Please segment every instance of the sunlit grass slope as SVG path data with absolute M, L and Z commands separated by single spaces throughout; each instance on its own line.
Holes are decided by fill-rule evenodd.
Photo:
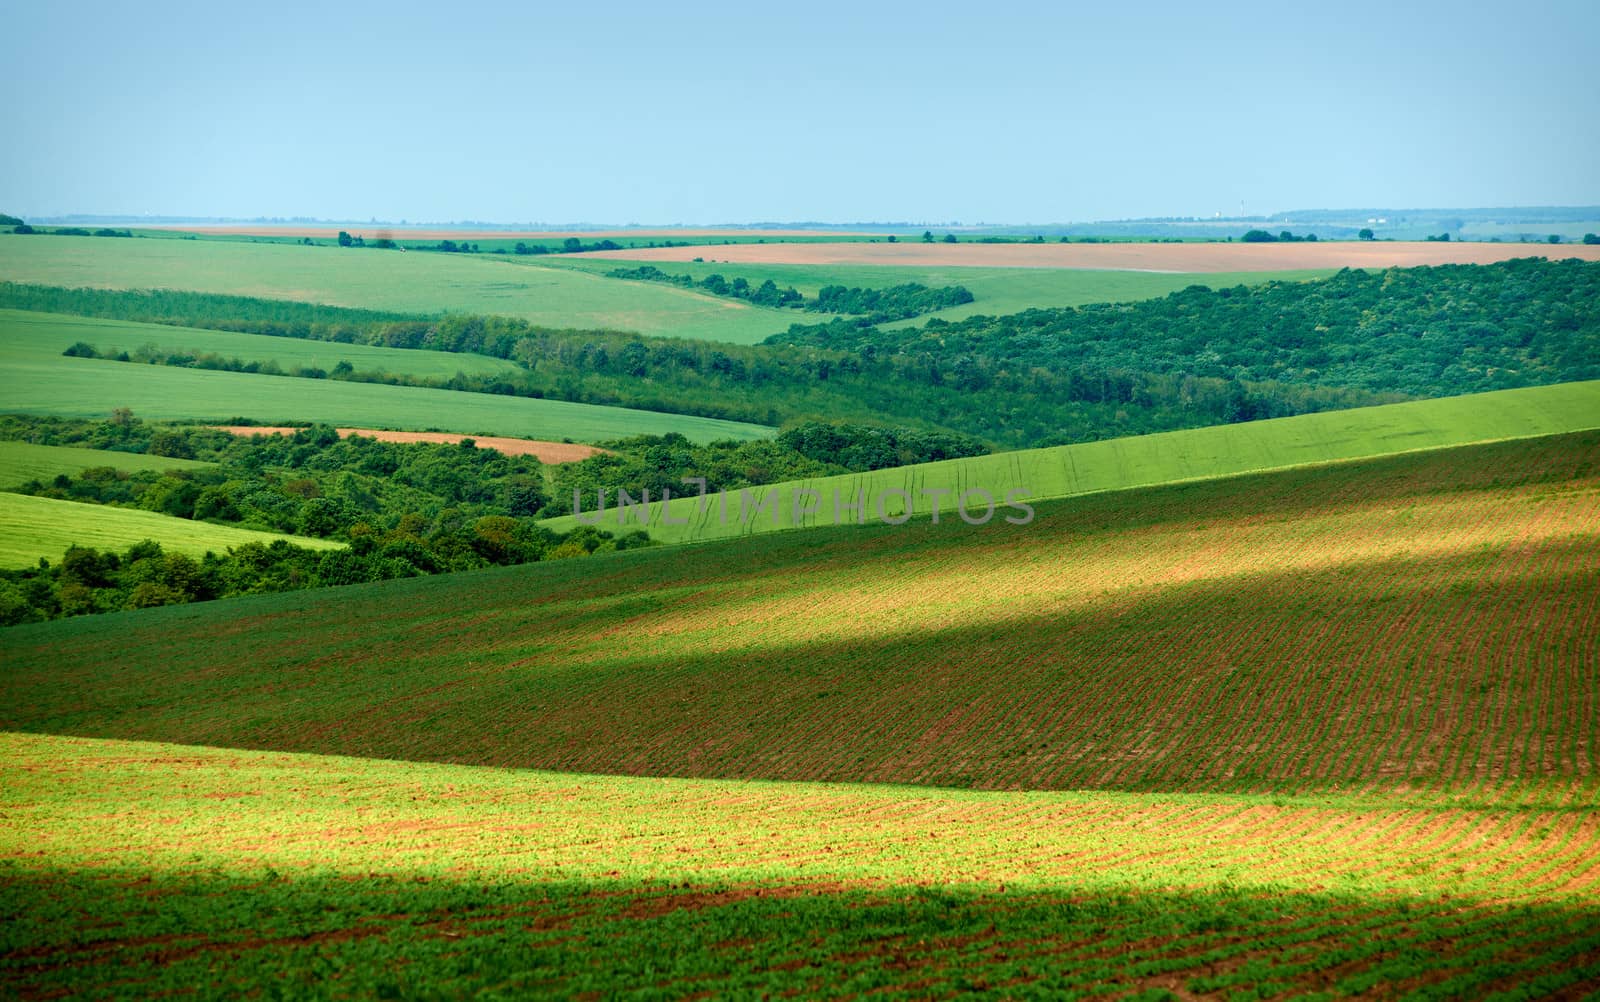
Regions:
M 211 464 L 189 460 L 135 453 L 72 447 L 38 445 L 24 442 L 0 442 L 0 489 L 14 487 L 32 480 L 49 481 L 58 475 L 74 476 L 86 469 L 107 468 L 131 472 L 154 470 L 206 468 Z
M 487 572 L 16 627 L 0 635 L 8 664 L 0 727 L 16 730 L 604 773 L 884 782 L 995 788 L 1140 789 L 1249 792 L 1412 788 L 1477 798 L 1565 803 L 1595 796 L 1600 654 L 1600 433 L 1582 433 L 1042 503 L 1032 524 L 969 526 L 959 521 L 812 531 Z
M 218 553 L 249 542 L 267 543 L 283 538 L 297 545 L 319 549 L 335 548 L 343 544 L 310 538 L 276 534 L 177 518 L 153 512 L 0 492 L 0 567 L 15 568 L 32 566 L 42 557 L 56 562 L 71 545 L 120 551 L 147 538 L 161 544 L 165 550 L 199 556 L 209 550 Z
M 106 417 L 113 407 L 127 406 L 142 418 L 217 422 L 243 416 L 267 423 L 319 421 L 344 426 L 429 430 L 552 440 L 596 441 L 676 431 L 696 441 L 757 438 L 771 435 L 771 429 L 738 422 L 595 405 L 433 389 L 169 367 L 61 356 L 64 348 L 80 340 L 100 348 L 135 349 L 149 342 L 177 351 L 198 347 L 229 355 L 330 368 L 344 358 L 357 368 L 449 376 L 459 369 L 489 371 L 509 364 L 497 359 L 302 341 L 16 311 L 0 311 L 0 363 L 6 370 L 0 382 L 0 411 L 76 417 Z
M 741 997 L 782 996 L 1067 998 L 1079 993 L 1164 995 L 1403 994 L 1483 998 L 1500 991 L 1580 993 L 1600 977 L 1600 914 L 1595 895 L 1600 828 L 1592 812 L 1557 809 L 1510 812 L 1391 796 L 1379 800 L 1116 793 L 976 793 L 895 788 L 612 778 L 7 734 L 0 748 L 0 990 L 9 995 L 244 997 Z
M 929 514 L 937 506 L 944 519 L 959 518 L 958 498 L 972 490 L 983 491 L 997 503 L 992 518 L 1021 517 L 1002 505 L 1007 496 L 1036 500 L 1473 443 L 1600 428 L 1600 382 L 1592 381 L 1411 402 L 997 454 L 773 485 L 709 499 L 681 498 L 664 507 L 658 500 L 648 509 L 651 538 L 669 542 L 688 542 L 809 526 L 903 517 L 908 499 L 915 514 Z M 606 496 L 607 511 L 596 513 L 597 496 L 582 496 L 585 519 L 612 528 L 644 524 L 640 506 L 619 510 L 614 489 Z M 983 518 L 986 510 L 983 493 L 970 496 L 968 518 Z M 577 521 L 570 515 L 548 523 L 562 532 Z

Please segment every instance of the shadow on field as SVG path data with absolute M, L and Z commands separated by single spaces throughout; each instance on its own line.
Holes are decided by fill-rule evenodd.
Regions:
M 1569 780 L 1593 773 L 1585 693 L 1593 682 L 1592 604 L 1600 574 L 1592 539 L 1575 537 L 1529 550 L 1473 551 L 1415 561 L 1406 558 L 1129 592 L 1060 614 L 829 641 L 668 655 L 642 640 L 573 658 L 562 640 L 542 651 L 543 632 L 574 630 L 574 623 L 527 615 L 514 601 L 526 574 L 468 575 L 483 623 L 441 621 L 427 635 L 386 615 L 417 586 L 365 588 L 342 597 L 356 619 L 330 624 L 305 605 L 327 593 L 213 605 L 211 610 L 241 613 L 237 633 L 183 646 L 173 636 L 197 615 L 193 606 L 95 624 L 96 642 L 58 643 L 73 622 L 34 632 L 45 646 L 13 650 L 0 699 L 0 730 L 610 774 L 883 782 L 983 788 L 1306 791 L 1334 786 Z M 645 628 L 663 606 L 647 595 L 617 595 L 601 618 L 623 634 Z
M 612 774 L 885 782 L 985 788 L 1281 791 L 1573 780 L 1600 774 L 1589 697 L 1597 683 L 1593 596 L 1600 592 L 1600 557 L 1593 534 L 1540 535 L 1536 519 L 1559 508 L 1571 522 L 1592 496 L 1600 433 L 1586 433 L 1050 502 L 1029 527 L 951 523 L 813 530 L 496 570 L 91 617 L 0 630 L 0 730 Z M 1405 547 L 1404 519 L 1434 494 L 1540 487 L 1489 512 L 1530 512 L 1524 533 L 1486 548 L 1432 517 L 1441 550 L 1246 574 L 1218 559 L 1213 534 L 1267 525 L 1292 559 L 1296 518 L 1375 509 Z M 1024 595 L 967 617 L 948 591 L 968 567 L 983 571 L 1003 599 L 1016 567 L 1043 581 L 1059 563 L 1091 568 L 1103 541 L 1133 538 L 1155 525 L 1181 550 L 1169 576 L 1137 588 L 1115 579 L 1042 612 Z M 917 590 L 923 568 L 944 575 L 938 591 Z M 908 610 L 852 630 L 865 611 Z M 1336 523 L 1354 540 L 1367 522 Z
M 879 991 L 893 998 L 981 991 L 1004 997 L 1055 996 L 1098 985 L 1165 993 L 1401 992 L 1426 986 L 1435 997 L 1481 997 L 1495 990 L 1567 991 L 1600 986 L 1600 914 L 1593 910 L 1253 890 L 1043 893 L 955 886 L 854 888 L 791 884 L 723 885 L 605 879 L 481 883 L 432 875 L 170 874 L 136 870 L 52 870 L 12 864 L 0 871 L 0 905 L 5 916 L 0 991 L 18 997 L 179 993 L 201 997 L 463 997 L 480 992 L 598 998 L 781 993 L 836 997 Z

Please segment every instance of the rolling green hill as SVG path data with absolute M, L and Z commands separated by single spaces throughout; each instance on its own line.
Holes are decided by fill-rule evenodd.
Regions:
M 957 495 L 983 490 L 997 503 L 993 518 L 1022 516 L 1004 506 L 1005 499 L 1038 500 L 1471 443 L 1542 435 L 1600 427 L 1600 382 L 1583 382 L 1396 404 L 990 455 L 752 488 L 747 496 L 674 499 L 665 511 L 658 501 L 649 508 L 651 538 L 671 542 L 690 542 L 785 529 L 903 517 L 907 498 L 915 515 L 931 514 L 936 504 L 946 520 L 958 519 Z M 585 519 L 609 528 L 638 524 L 643 512 L 637 505 L 620 512 L 612 490 L 604 514 L 596 515 L 597 496 L 584 496 Z M 568 531 L 578 520 L 570 515 L 547 523 L 559 531 Z M 984 516 L 982 495 L 971 496 L 971 518 Z M 857 514 L 846 507 L 865 498 L 864 510 Z
M 17 486 L 31 480 L 48 481 L 58 475 L 74 476 L 84 470 L 107 467 L 123 471 L 130 471 L 204 468 L 211 464 L 196 461 L 137 453 L 58 446 L 49 446 L 7 441 L 0 443 L 0 489 Z
M 16 995 L 380 996 L 691 994 L 1058 997 L 1110 991 L 1137 996 L 1579 993 L 1600 982 L 1595 613 L 1600 587 L 1600 432 L 1588 431 L 1048 501 L 1027 526 L 930 523 L 787 533 L 433 578 L 101 615 L 0 630 L 0 912 L 27 918 L 0 925 L 0 990 Z
M 764 488 L 772 513 L 750 526 L 689 498 L 651 520 L 653 537 L 697 544 L 591 554 L 577 543 L 520 566 L 92 615 L 0 630 L 0 996 L 201 998 L 690 997 L 1024 998 L 1588 997 L 1600 978 L 1600 381 L 1481 394 L 1005 454 Z M 327 369 L 338 362 L 421 375 L 500 372 L 496 360 L 0 311 L 0 411 L 99 416 L 121 405 L 148 419 L 302 421 L 590 440 L 677 430 L 698 441 L 771 434 L 770 428 L 551 401 L 61 357 L 66 344 L 204 351 Z M 432 312 L 441 306 L 733 340 L 759 338 L 795 315 L 587 273 L 584 263 L 174 240 L 100 240 L 0 236 L 0 276 L 62 284 L 163 285 Z M 0 567 L 24 567 L 77 543 L 109 551 L 149 537 L 185 554 L 277 537 L 129 510 L 0 493 Z M 949 316 L 1163 293 L 1190 276 L 804 269 L 812 282 L 967 284 L 980 300 Z M 177 465 L 154 457 L 0 443 L 0 482 L 103 465 Z M 1032 502 L 970 525 L 952 499 L 975 489 Z M 832 526 L 835 494 L 864 497 L 866 525 Z M 388 545 L 418 545 L 427 523 L 407 508 Z M 0 600 L 13 606 L 40 581 L 7 575 Z M 128 556 L 120 572 L 147 588 L 157 570 Z M 477 540 L 508 542 L 509 520 L 489 518 Z M 705 265 L 754 279 L 802 271 Z M 818 493 L 818 513 L 791 514 L 800 488 Z
M 1402 788 L 1487 801 L 1558 801 L 1595 794 L 1593 602 L 1600 580 L 1600 432 L 1587 432 L 1045 502 L 1030 525 L 932 523 L 807 531 L 587 560 L 68 620 L 6 630 L 9 687 L 0 694 L 0 729 L 614 774 L 860 781 L 996 788 L 1288 792 Z
M 510 363 L 482 357 L 307 341 L 16 311 L 0 311 L 0 360 L 8 374 L 0 384 L 0 411 L 79 417 L 104 417 L 113 407 L 126 406 L 143 418 L 215 422 L 243 416 L 267 423 L 315 421 L 348 426 L 444 431 L 555 440 L 596 441 L 675 431 L 697 441 L 760 438 L 772 431 L 757 425 L 604 406 L 413 387 L 381 385 L 145 365 L 61 356 L 62 349 L 79 340 L 100 347 L 137 348 L 147 342 L 179 349 L 208 345 L 230 354 L 269 353 L 266 357 L 322 366 L 348 358 L 359 370 L 367 365 L 442 374 L 479 367 L 487 371 Z
M 162 239 L 100 240 L 65 237 L 0 235 L 0 275 L 11 281 L 73 287 L 130 288 L 170 288 L 422 313 L 453 311 L 518 316 L 548 327 L 632 330 L 647 334 L 754 343 L 785 328 L 794 320 L 787 311 L 769 310 L 653 283 L 625 283 L 570 269 L 544 267 L 521 258 L 487 255 L 431 254 L 286 244 Z
M 15 568 L 30 566 L 42 557 L 56 562 L 71 545 L 118 550 L 147 539 L 160 543 L 164 550 L 199 556 L 210 550 L 218 553 L 249 542 L 269 543 L 282 538 L 296 545 L 316 549 L 333 549 L 344 545 L 324 540 L 254 531 L 177 518 L 153 512 L 4 493 L 0 491 L 0 567 Z

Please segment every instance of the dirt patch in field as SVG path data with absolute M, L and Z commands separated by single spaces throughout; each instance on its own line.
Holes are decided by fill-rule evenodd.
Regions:
M 933 267 L 964 266 L 1144 271 L 1182 273 L 1400 267 L 1449 264 L 1481 264 L 1534 256 L 1600 261 L 1600 246 L 1423 242 L 1326 242 L 1286 244 L 1224 243 L 1177 244 L 1139 243 L 1080 244 L 798 243 L 651 248 L 587 253 L 583 257 L 660 262 L 686 262 L 698 257 L 721 263 L 820 265 L 895 265 Z
M 242 224 L 238 225 L 164 225 L 141 227 L 145 229 L 203 234 L 334 239 L 341 230 L 367 237 L 383 233 L 399 240 L 469 239 L 474 240 L 518 239 L 563 240 L 572 237 L 583 239 L 607 238 L 616 239 L 677 239 L 694 237 L 759 238 L 839 237 L 839 231 L 816 230 L 737 229 L 694 228 L 563 231 L 420 228 L 351 224 L 344 226 L 283 226 Z M 861 237 L 879 234 L 860 233 Z
M 566 443 L 488 436 L 470 436 L 451 433 L 394 431 L 352 428 L 337 428 L 342 439 L 357 435 L 388 442 L 426 442 L 440 444 L 455 444 L 466 438 L 472 438 L 478 447 L 493 449 L 507 455 L 532 455 L 547 465 L 579 461 L 606 451 L 593 446 Z M 292 434 L 303 429 L 283 426 L 247 426 L 232 425 L 212 427 L 241 436 Z

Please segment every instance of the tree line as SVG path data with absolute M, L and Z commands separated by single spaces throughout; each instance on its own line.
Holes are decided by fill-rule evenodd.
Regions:
M 717 272 L 697 281 L 691 275 L 666 273 L 649 264 L 635 268 L 610 270 L 606 276 L 627 280 L 662 282 L 704 291 L 716 296 L 743 300 L 759 306 L 862 316 L 874 324 L 906 319 L 973 302 L 973 293 L 961 286 L 931 288 L 917 283 L 908 283 L 877 289 L 829 285 L 821 288 L 816 297 L 809 299 L 792 286 L 780 289 L 771 278 L 754 287 L 742 276 L 730 281 Z

